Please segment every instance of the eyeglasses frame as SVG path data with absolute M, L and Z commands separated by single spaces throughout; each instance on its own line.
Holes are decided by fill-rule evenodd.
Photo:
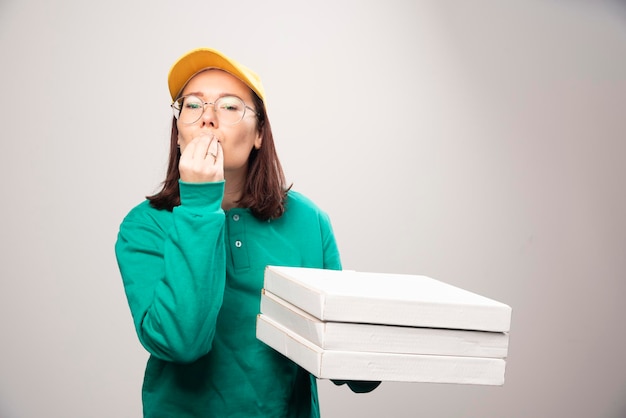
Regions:
M 238 124 L 246 115 L 246 110 L 250 109 L 257 118 L 260 114 L 253 108 L 247 105 L 244 100 L 237 96 L 233 95 L 227 95 L 219 97 L 215 101 L 211 102 L 206 102 L 198 96 L 193 94 L 188 94 L 190 95 L 185 95 L 178 98 L 170 105 L 174 113 L 174 117 L 178 120 L 180 116 L 182 109 L 174 106 L 181 100 L 190 97 L 194 97 L 198 99 L 201 104 L 203 105 L 203 109 L 198 118 L 192 122 L 180 122 L 186 125 L 191 125 L 195 123 L 202 118 L 205 112 L 208 105 L 213 105 L 213 110 L 217 118 L 216 102 L 226 97 L 232 97 L 238 99 L 244 105 L 244 109 L 243 113 L 241 117 L 237 122 L 231 123 L 225 123 L 230 126 Z

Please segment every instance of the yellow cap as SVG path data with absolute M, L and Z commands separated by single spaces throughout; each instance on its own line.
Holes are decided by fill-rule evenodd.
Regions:
M 177 98 L 184 87 L 193 76 L 202 70 L 210 68 L 215 68 L 224 70 L 238 78 L 248 86 L 265 102 L 264 88 L 258 75 L 248 68 L 218 51 L 210 48 L 199 48 L 190 51 L 183 55 L 174 63 L 169 72 L 168 79 L 168 83 L 170 94 L 173 101 Z

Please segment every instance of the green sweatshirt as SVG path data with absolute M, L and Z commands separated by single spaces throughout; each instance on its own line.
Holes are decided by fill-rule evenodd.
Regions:
M 259 221 L 247 209 L 237 208 L 225 212 L 220 208 L 225 183 L 192 184 L 180 182 L 181 204 L 171 211 L 153 209 L 147 200 L 131 210 L 121 224 L 115 250 L 129 305 L 140 342 L 150 354 L 145 373 L 143 388 L 144 417 L 174 418 L 227 417 L 319 417 L 316 379 L 297 365 L 256 339 L 256 323 L 265 266 L 270 265 L 341 269 L 341 262 L 329 218 L 307 198 L 293 190 L 288 193 L 285 214 L 277 220 Z

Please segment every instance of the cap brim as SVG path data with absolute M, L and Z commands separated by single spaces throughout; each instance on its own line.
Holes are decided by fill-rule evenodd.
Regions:
M 216 68 L 224 70 L 238 78 L 247 85 L 265 102 L 264 91 L 259 76 L 251 70 L 216 50 L 208 48 L 197 48 L 185 54 L 178 59 L 170 69 L 168 77 L 168 84 L 171 97 L 173 101 L 178 97 L 187 83 L 194 75 L 203 70 L 209 68 Z

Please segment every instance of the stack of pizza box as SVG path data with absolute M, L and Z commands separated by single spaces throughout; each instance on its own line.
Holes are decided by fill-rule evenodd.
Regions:
M 496 385 L 503 385 L 508 348 L 511 308 L 505 304 L 426 276 L 327 270 L 308 268 L 267 266 L 257 324 L 257 338 L 295 362 L 318 378 L 340 380 L 418 382 Z

